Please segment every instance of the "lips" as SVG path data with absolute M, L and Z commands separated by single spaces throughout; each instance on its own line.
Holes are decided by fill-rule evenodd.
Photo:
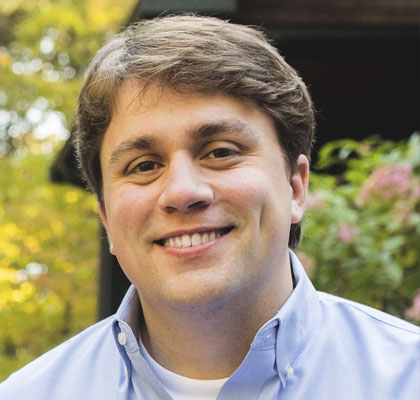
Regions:
M 197 246 L 208 242 L 216 239 L 230 232 L 233 228 L 233 226 L 223 228 L 204 231 L 191 233 L 192 234 L 185 233 L 185 234 L 168 237 L 155 242 L 158 244 L 165 247 L 178 248 L 184 248 Z

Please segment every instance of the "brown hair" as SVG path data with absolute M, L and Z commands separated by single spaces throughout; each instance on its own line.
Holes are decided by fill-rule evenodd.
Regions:
M 76 146 L 78 159 L 88 185 L 103 203 L 102 178 L 99 155 L 103 137 L 112 117 L 116 95 L 123 81 L 133 79 L 140 81 L 142 89 L 152 84 L 158 84 L 182 93 L 203 92 L 218 92 L 253 101 L 274 121 L 279 141 L 293 173 L 299 154 L 304 154 L 310 159 L 315 127 L 313 106 L 306 86 L 293 68 L 289 66 L 275 48 L 258 29 L 230 23 L 216 18 L 186 15 L 145 20 L 131 25 L 122 33 L 114 37 L 102 47 L 91 62 L 79 98 L 77 117 Z M 296 248 L 300 239 L 300 224 L 292 224 L 290 234 L 289 245 Z

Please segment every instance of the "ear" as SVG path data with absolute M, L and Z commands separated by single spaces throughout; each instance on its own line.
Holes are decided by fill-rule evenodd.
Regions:
M 293 175 L 291 176 L 290 183 L 292 190 L 292 203 L 291 222 L 294 224 L 299 223 L 302 219 L 304 215 L 306 208 L 306 202 L 308 189 L 309 179 L 309 161 L 305 155 L 301 154 L 298 158 L 296 164 L 295 170 Z
M 97 204 L 98 210 L 103 224 L 107 233 L 108 240 L 110 248 L 110 253 L 114 255 L 115 255 L 114 247 L 111 241 L 108 228 L 108 222 L 106 212 L 102 205 L 100 201 L 98 199 Z

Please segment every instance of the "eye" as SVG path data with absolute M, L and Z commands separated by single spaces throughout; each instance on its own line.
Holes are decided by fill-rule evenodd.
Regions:
M 214 150 L 213 150 L 206 155 L 205 158 L 211 159 L 220 158 L 227 158 L 238 155 L 240 153 L 230 148 L 218 148 Z
M 140 172 L 142 173 L 152 171 L 157 169 L 161 167 L 161 164 L 158 163 L 154 161 L 146 160 L 148 161 L 143 161 L 138 163 L 132 168 L 127 172 L 131 173 Z

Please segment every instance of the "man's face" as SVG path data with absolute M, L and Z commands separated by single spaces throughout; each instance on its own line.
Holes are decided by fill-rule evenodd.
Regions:
M 222 94 L 179 95 L 169 90 L 148 89 L 140 98 L 138 84 L 126 81 L 119 91 L 114 114 L 105 135 L 100 152 L 105 206 L 101 213 L 108 235 L 112 251 L 117 257 L 123 270 L 138 290 L 142 303 L 155 306 L 164 304 L 179 309 L 189 309 L 221 304 L 265 290 L 278 290 L 291 275 L 287 247 L 290 224 L 300 221 L 303 215 L 308 171 L 307 159 L 301 155 L 297 170 L 292 177 L 277 139 L 272 121 L 253 104 Z

